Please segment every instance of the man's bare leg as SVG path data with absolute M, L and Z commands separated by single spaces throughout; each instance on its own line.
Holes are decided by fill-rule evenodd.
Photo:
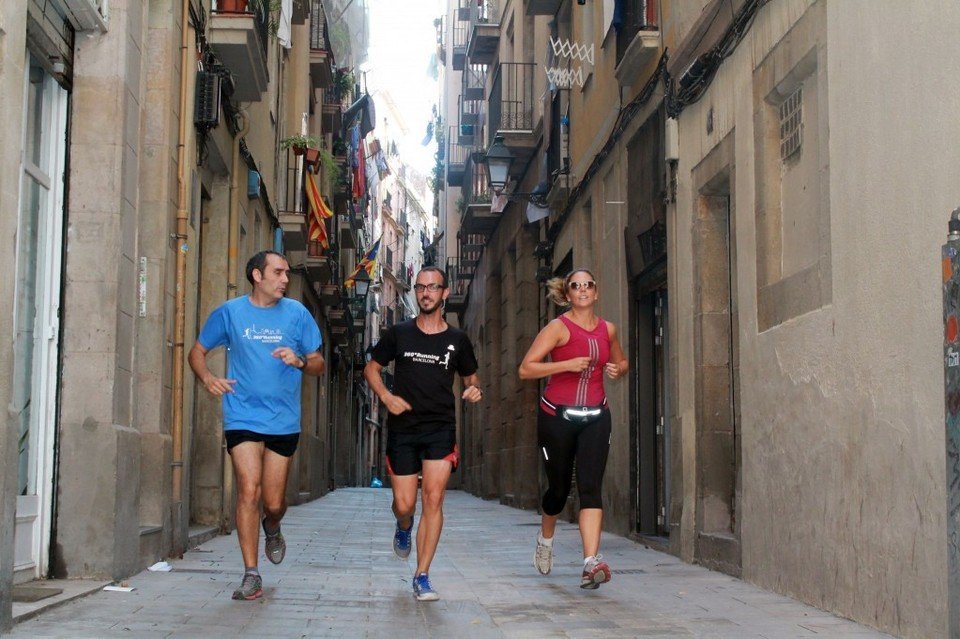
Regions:
M 437 548 L 443 525 L 443 515 L 442 508 L 446 489 L 452 469 L 452 463 L 448 460 L 424 460 L 422 470 L 421 520 L 417 532 L 417 569 L 415 574 L 428 573 Z
M 238 537 L 245 568 L 256 568 L 258 564 L 259 520 L 259 510 L 261 498 L 261 482 L 262 478 L 264 443 L 247 441 L 236 445 L 231 449 L 230 453 L 237 485 L 236 524 Z
M 277 529 L 287 509 L 286 490 L 291 459 L 265 448 L 263 452 L 262 465 L 262 498 L 266 529 L 272 531 Z
M 393 495 L 392 510 L 401 528 L 409 528 L 415 511 L 419 477 L 417 473 L 410 475 L 391 475 L 391 483 Z

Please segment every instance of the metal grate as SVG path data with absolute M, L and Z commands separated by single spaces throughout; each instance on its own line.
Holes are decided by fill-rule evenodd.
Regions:
M 779 106 L 780 134 L 780 157 L 783 162 L 801 150 L 802 138 L 802 87 L 798 87 L 795 91 L 788 96 Z

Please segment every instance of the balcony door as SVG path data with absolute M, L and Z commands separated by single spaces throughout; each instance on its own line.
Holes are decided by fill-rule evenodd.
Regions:
M 16 581 L 23 581 L 44 576 L 47 571 L 53 497 L 53 458 L 56 415 L 63 216 L 67 93 L 31 54 L 25 78 L 24 127 L 16 251 L 16 283 L 14 307 L 14 352 L 12 412 L 18 424 L 18 489 L 14 543 Z

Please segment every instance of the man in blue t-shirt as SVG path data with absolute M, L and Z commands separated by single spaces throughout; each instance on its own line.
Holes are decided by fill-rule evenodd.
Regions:
M 245 568 L 242 584 L 233 594 L 233 599 L 252 600 L 262 596 L 262 582 L 258 570 L 259 525 L 265 532 L 265 555 L 276 565 L 284 559 L 286 546 L 279 526 L 287 507 L 285 497 L 290 461 L 299 441 L 301 380 L 303 374 L 318 375 L 324 371 L 324 361 L 319 351 L 323 340 L 316 322 L 300 302 L 284 297 L 289 278 L 289 266 L 283 254 L 262 250 L 247 261 L 246 275 L 253 287 L 251 294 L 227 301 L 211 313 L 188 357 L 190 367 L 209 393 L 223 398 L 223 429 L 237 482 L 236 526 Z M 227 377 L 218 377 L 207 368 L 205 357 L 210 350 L 220 346 L 227 347 Z M 259 512 L 261 500 L 263 508 L 262 521 Z

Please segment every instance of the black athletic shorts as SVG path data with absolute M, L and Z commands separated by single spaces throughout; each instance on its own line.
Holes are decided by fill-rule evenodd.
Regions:
M 431 430 L 424 432 L 404 432 L 388 431 L 386 453 L 388 472 L 392 475 L 404 476 L 417 474 L 422 470 L 422 460 L 446 460 L 451 462 L 454 471 L 459 464 L 459 451 L 456 441 L 456 432 L 452 425 L 438 430 Z
M 291 457 L 295 452 L 297 448 L 299 439 L 299 433 L 283 435 L 274 435 L 258 433 L 250 430 L 231 429 L 224 431 L 228 452 L 229 453 L 233 447 L 243 442 L 251 441 L 256 442 L 263 442 L 266 448 L 276 453 L 285 457 Z

